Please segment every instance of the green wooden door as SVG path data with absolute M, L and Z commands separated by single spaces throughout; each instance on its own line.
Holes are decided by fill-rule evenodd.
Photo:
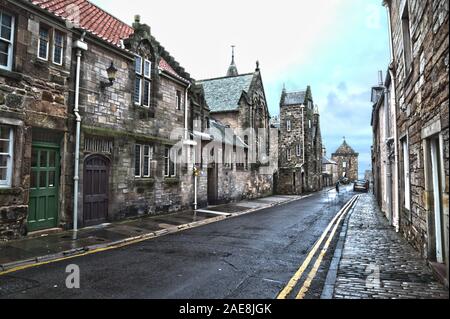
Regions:
M 56 227 L 58 224 L 58 192 L 59 170 L 59 163 L 60 159 L 59 152 L 59 146 L 50 144 L 33 144 L 32 149 L 31 175 L 30 186 L 30 196 L 28 218 L 28 230 L 33 231 Z

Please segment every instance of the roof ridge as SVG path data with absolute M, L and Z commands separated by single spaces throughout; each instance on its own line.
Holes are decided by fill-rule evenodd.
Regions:
M 225 76 L 214 78 L 204 79 L 196 81 L 198 82 L 203 82 L 217 80 L 225 79 L 230 78 L 234 78 L 247 76 L 254 75 L 254 73 L 243 73 L 245 74 L 241 74 L 234 76 Z

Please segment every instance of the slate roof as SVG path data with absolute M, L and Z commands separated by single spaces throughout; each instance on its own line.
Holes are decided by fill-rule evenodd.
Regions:
M 253 73 L 249 73 L 232 77 L 226 77 L 214 79 L 197 81 L 199 82 L 197 83 L 203 85 L 206 100 L 211 112 L 211 113 L 233 111 L 238 110 L 238 104 L 243 91 L 248 92 L 253 78 Z
M 28 0 L 33 4 L 64 20 L 69 21 L 75 24 L 74 17 L 74 9 L 75 7 L 80 14 L 79 21 L 79 27 L 84 30 L 118 47 L 122 46 L 120 40 L 128 38 L 134 33 L 133 28 L 125 23 L 119 20 L 107 12 L 86 0 Z
M 338 148 L 334 154 L 339 155 L 337 154 L 350 155 L 357 155 L 359 154 L 355 152 L 353 148 L 349 146 L 345 140 L 344 141 L 340 147 Z
M 305 104 L 306 91 L 299 91 L 301 92 L 296 92 L 286 93 L 284 97 L 284 105 L 296 105 Z

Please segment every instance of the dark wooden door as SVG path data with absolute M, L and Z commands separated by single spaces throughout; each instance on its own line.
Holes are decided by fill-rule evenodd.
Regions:
M 109 191 L 109 162 L 107 158 L 99 155 L 94 155 L 89 157 L 85 160 L 84 171 L 84 177 L 83 191 L 84 193 L 83 218 L 85 226 L 94 225 L 105 221 L 108 217 Z
M 217 172 L 216 165 L 211 165 L 213 166 L 208 167 L 208 183 L 207 185 L 208 189 L 207 194 L 208 192 L 208 204 L 215 204 L 217 200 L 217 186 L 218 188 L 217 179 Z
M 40 144 L 33 144 L 32 149 L 32 157 L 29 207 L 27 225 L 29 231 L 36 231 L 56 227 L 58 224 L 58 198 L 59 164 L 60 160 L 59 151 L 60 146 L 42 143 Z

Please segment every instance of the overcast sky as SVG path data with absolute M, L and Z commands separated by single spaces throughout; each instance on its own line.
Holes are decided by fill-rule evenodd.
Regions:
M 152 34 L 196 80 L 224 76 L 231 59 L 231 45 L 236 45 L 236 64 L 240 73 L 254 72 L 256 60 L 259 60 L 271 115 L 279 115 L 279 99 L 284 82 L 288 91 L 304 90 L 307 85 L 311 85 L 314 99 L 320 110 L 323 139 L 329 154 L 336 150 L 345 135 L 348 143 L 360 154 L 360 175 L 370 168 L 370 152 L 372 141 L 370 122 L 371 117 L 370 88 L 377 83 L 377 70 L 386 70 L 389 60 L 389 47 L 386 12 L 379 0 L 278 0 L 274 1 L 260 0 L 168 0 L 160 1 L 138 0 L 93 0 L 93 2 L 130 25 L 135 14 L 141 15 L 141 22 L 150 25 Z

